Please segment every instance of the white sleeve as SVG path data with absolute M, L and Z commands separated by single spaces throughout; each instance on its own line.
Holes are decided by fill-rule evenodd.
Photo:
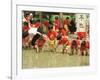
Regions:
M 30 34 L 34 34 L 38 33 L 37 30 L 37 28 L 30 28 L 28 32 Z

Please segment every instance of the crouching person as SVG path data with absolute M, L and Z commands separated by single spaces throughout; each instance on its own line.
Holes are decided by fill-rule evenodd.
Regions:
M 71 55 L 79 53 L 78 52 L 78 48 L 77 41 L 76 40 L 72 40 L 71 45 Z
M 84 39 L 81 43 L 80 50 L 80 52 L 82 56 L 87 55 L 87 54 L 86 41 Z
M 44 37 L 41 35 L 39 39 L 36 41 L 36 46 L 37 44 L 36 48 L 36 52 L 42 52 L 43 51 L 43 47 L 46 41 Z
M 67 40 L 63 47 L 63 53 L 65 53 L 70 54 L 71 52 L 71 42 L 68 40 Z
M 86 54 L 88 57 L 89 53 L 90 45 L 89 41 L 86 41 Z

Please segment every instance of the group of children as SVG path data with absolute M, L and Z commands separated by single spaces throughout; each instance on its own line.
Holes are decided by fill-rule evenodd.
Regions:
M 33 18 L 31 14 L 27 14 L 24 18 L 22 30 L 22 39 L 23 47 L 29 47 L 36 49 L 37 52 L 41 52 L 44 46 L 47 46 L 45 47 L 50 49 L 49 50 L 53 52 L 57 52 L 57 48 L 58 50 L 60 45 L 61 46 L 63 47 L 59 48 L 61 49 L 61 53 L 66 54 L 64 53 L 68 53 L 70 55 L 76 54 L 83 55 L 88 55 L 89 53 L 89 42 L 88 38 L 84 37 L 77 36 L 76 38 L 71 38 L 68 36 L 73 35 L 77 35 L 76 33 L 76 29 L 75 24 L 73 20 L 71 22 L 68 17 L 64 21 L 63 25 L 62 25 L 60 20 L 56 15 L 55 20 L 52 25 L 49 21 L 42 22 L 38 19 L 39 20 L 34 21 L 34 18 L 32 21 L 32 17 Z M 46 26 L 47 33 L 46 34 L 43 30 Z
M 48 38 L 49 42 L 49 45 L 51 49 L 52 50 L 57 51 L 57 49 L 61 49 L 61 51 L 63 54 L 68 53 L 70 55 L 76 54 L 81 55 L 89 55 L 89 48 L 90 44 L 89 43 L 89 39 L 87 38 L 81 38 L 77 36 L 72 38 L 68 35 L 78 35 L 74 33 L 75 34 L 68 34 L 67 36 L 65 29 L 64 28 L 60 28 L 58 32 L 54 31 L 52 27 L 48 32 L 47 36 L 49 39 Z M 61 46 L 60 48 L 58 47 Z

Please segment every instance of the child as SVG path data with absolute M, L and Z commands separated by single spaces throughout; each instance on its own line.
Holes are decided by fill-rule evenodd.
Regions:
M 71 49 L 70 51 L 71 44 L 69 40 L 66 40 L 68 41 L 64 44 L 63 49 L 63 55 L 65 53 L 70 54 Z
M 25 32 L 29 30 L 28 22 L 23 22 L 22 30 Z
M 42 35 L 37 41 L 36 43 L 37 47 L 36 48 L 36 52 L 41 52 L 44 45 L 46 41 L 44 37 Z
M 89 55 L 90 44 L 88 40 L 86 43 L 86 48 L 87 54 L 85 55 Z
M 29 31 L 28 23 L 26 22 L 23 23 L 22 34 L 22 44 L 24 48 L 27 47 L 29 47 L 29 38 L 28 29 Z
M 72 40 L 71 45 L 71 55 L 76 54 L 77 54 L 77 47 L 78 49 L 77 41 L 76 40 Z
M 61 46 L 61 44 L 64 49 L 64 47 L 65 45 L 68 40 L 68 37 L 66 36 L 66 32 L 63 28 L 59 28 L 59 32 L 57 38 L 58 42 L 58 46 Z M 62 49 L 62 54 L 64 50 Z
M 82 56 L 85 55 L 86 55 L 86 41 L 84 39 L 81 43 L 80 51 Z
M 64 20 L 64 28 L 66 31 L 67 33 L 69 30 L 68 25 L 69 27 L 70 23 L 69 17 L 65 17 L 67 18 Z
M 43 30 L 41 26 L 37 27 L 36 26 L 32 28 L 33 29 L 29 31 L 33 31 L 32 32 L 34 35 L 31 42 L 32 45 L 35 49 L 35 44 L 38 39 L 40 38 L 43 33 Z
M 51 28 L 49 30 L 47 35 L 49 39 L 49 44 L 51 51 L 54 51 L 56 46 L 56 42 L 57 32 L 54 31 L 52 25 Z
M 79 38 L 77 37 L 76 41 L 77 43 L 77 54 L 80 54 L 80 44 L 81 42 Z
M 57 31 L 58 33 L 60 26 L 61 28 L 61 24 L 59 19 L 56 15 L 54 23 L 56 33 Z

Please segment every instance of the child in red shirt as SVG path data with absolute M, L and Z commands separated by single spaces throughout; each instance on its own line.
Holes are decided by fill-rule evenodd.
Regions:
M 37 51 L 37 52 L 41 52 L 44 45 L 46 41 L 44 37 L 42 36 L 36 41 L 37 49 L 36 47 Z
M 52 30 L 51 30 L 47 32 L 49 33 L 47 34 L 49 39 L 52 40 L 56 38 L 57 34 L 58 33 Z
M 59 44 L 65 44 L 66 43 L 68 39 L 67 38 L 66 32 L 63 28 L 59 28 L 59 32 L 61 35 L 61 39 L 59 40 Z
M 67 33 L 69 30 L 68 25 L 69 27 L 70 23 L 69 17 L 67 17 L 64 21 L 64 28 L 66 31 Z
M 55 30 L 58 31 L 61 26 L 60 19 L 59 21 L 58 17 L 55 17 L 54 26 L 55 24 Z
M 51 52 L 52 50 L 53 52 L 56 46 L 56 42 L 57 32 L 55 31 L 53 31 L 53 26 L 48 32 L 47 37 L 48 35 L 49 40 L 49 44 Z

